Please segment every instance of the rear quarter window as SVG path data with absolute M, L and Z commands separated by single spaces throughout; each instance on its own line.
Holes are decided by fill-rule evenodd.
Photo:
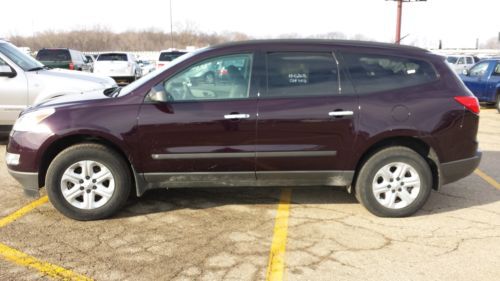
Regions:
M 72 60 L 70 55 L 69 50 L 40 50 L 36 56 L 37 60 L 44 61 L 68 61 Z
M 398 89 L 426 84 L 434 81 L 438 79 L 438 75 L 432 65 L 426 61 L 417 59 L 403 57 L 371 54 L 353 53 L 342 53 L 344 67 L 347 71 L 354 85 L 356 92 L 360 94 Z

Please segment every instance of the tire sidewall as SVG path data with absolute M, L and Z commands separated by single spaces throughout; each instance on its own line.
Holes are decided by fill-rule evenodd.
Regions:
M 130 190 L 130 176 L 128 172 L 128 168 L 120 159 L 104 150 L 82 147 L 82 149 L 67 149 L 62 152 L 53 160 L 48 169 L 46 180 L 46 187 L 49 198 L 54 207 L 68 217 L 79 220 L 92 220 L 104 218 L 109 216 L 121 207 L 125 202 L 128 197 Z M 80 209 L 71 205 L 64 197 L 61 190 L 61 180 L 64 173 L 70 166 L 80 161 L 84 161 L 89 160 L 98 162 L 107 167 L 113 175 L 115 183 L 115 189 L 110 199 L 103 206 L 90 210 Z
M 383 150 L 373 155 L 365 164 L 360 171 L 356 187 L 358 197 L 362 204 L 371 212 L 378 216 L 389 217 L 402 217 L 411 215 L 420 209 L 426 202 L 430 194 L 432 187 L 432 174 L 429 165 L 422 157 L 411 149 L 399 149 L 399 153 L 394 153 L 398 149 L 390 150 L 392 149 Z M 419 175 L 421 183 L 419 194 L 411 204 L 403 208 L 397 209 L 390 209 L 385 207 L 378 202 L 374 194 L 372 185 L 376 174 L 382 167 L 395 162 L 401 162 L 412 166 Z

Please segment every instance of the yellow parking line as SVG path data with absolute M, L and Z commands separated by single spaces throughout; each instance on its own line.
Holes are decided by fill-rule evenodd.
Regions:
M 30 203 L 22 208 L 11 214 L 1 219 L 0 220 L 0 228 L 5 226 L 21 217 L 35 208 L 47 202 L 48 200 L 48 196 L 44 196 Z
M 285 260 L 284 262 L 287 239 L 288 222 L 290 201 L 291 201 L 291 189 L 283 189 L 281 193 L 280 200 L 275 220 L 274 232 L 273 237 L 269 258 L 266 280 L 273 281 L 279 281 L 283 280 L 284 269 L 285 265 Z
M 63 268 L 56 265 L 41 261 L 33 257 L 0 243 L 0 255 L 4 257 L 7 260 L 23 266 L 32 268 L 37 270 L 44 275 L 60 280 L 74 280 L 83 281 L 92 280 L 92 279 Z
M 36 269 L 45 276 L 48 276 L 58 280 L 92 280 L 92 279 L 76 273 L 56 265 L 41 261 L 29 255 L 15 249 L 11 248 L 4 244 L 0 243 L 0 257 L 2 257 L 6 260 L 25 267 Z M 0 228 L 9 224 L 23 216 L 35 208 L 47 202 L 49 197 L 43 196 L 0 220 Z
M 478 169 L 477 170 L 476 168 L 475 173 L 488 183 L 494 187 L 500 190 L 500 182 L 499 184 L 496 180 L 489 176 L 485 173 Z

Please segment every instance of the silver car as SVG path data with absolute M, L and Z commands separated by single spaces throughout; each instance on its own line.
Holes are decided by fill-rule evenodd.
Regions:
M 92 74 L 59 69 L 49 69 L 33 58 L 27 55 L 10 43 L 0 39 L 0 133 L 5 133 L 12 126 L 22 110 L 31 105 L 35 105 L 41 102 L 55 97 L 69 94 L 82 93 L 97 91 L 102 91 L 109 88 L 117 87 L 115 81 L 109 77 Z

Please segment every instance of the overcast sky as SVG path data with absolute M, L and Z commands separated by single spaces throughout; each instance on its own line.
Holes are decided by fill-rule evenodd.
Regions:
M 396 2 L 380 0 L 279 0 L 172 0 L 172 5 L 174 28 L 187 23 L 196 26 L 199 31 L 208 32 L 237 31 L 259 38 L 276 37 L 282 34 L 297 34 L 304 36 L 333 32 L 341 32 L 352 38 L 357 33 L 375 40 L 389 42 L 394 41 L 396 14 Z M 138 1 L 120 0 L 86 0 L 82 1 L 60 0 L 16 0 L 3 2 L 0 18 L 0 37 L 7 37 L 11 35 L 29 35 L 46 30 L 66 30 L 88 28 L 98 25 L 107 27 L 114 31 L 139 30 L 151 27 L 166 31 L 170 31 L 169 0 L 142 0 Z M 410 34 L 402 43 L 415 43 L 421 47 L 437 48 L 439 38 L 443 40 L 443 47 L 474 47 L 477 37 L 482 43 L 492 37 L 497 37 L 500 30 L 500 0 L 475 0 L 471 1 L 443 0 L 429 0 L 425 2 L 404 3 L 402 35 Z

